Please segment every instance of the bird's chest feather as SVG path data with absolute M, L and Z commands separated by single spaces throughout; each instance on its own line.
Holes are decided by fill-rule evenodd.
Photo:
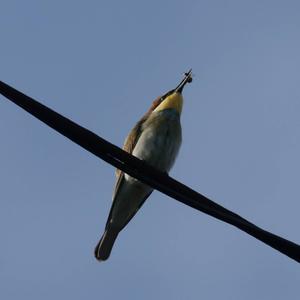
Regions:
M 142 126 L 142 132 L 136 145 L 132 153 L 135 156 L 147 162 L 162 171 L 168 172 L 172 166 L 178 153 L 181 142 L 181 131 L 180 118 L 177 112 L 171 109 L 161 111 L 152 113 L 148 119 Z

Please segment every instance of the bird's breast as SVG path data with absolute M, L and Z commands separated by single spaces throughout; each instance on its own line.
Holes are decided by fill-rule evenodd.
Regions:
M 177 111 L 173 109 L 168 109 L 152 113 L 142 126 L 142 132 L 132 153 L 135 156 L 145 161 L 159 170 L 168 172 L 172 166 L 178 153 L 181 143 L 181 132 L 180 117 Z

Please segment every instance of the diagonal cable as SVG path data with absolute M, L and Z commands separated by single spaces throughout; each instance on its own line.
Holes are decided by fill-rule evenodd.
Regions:
M 35 100 L 29 97 L 1 81 L 0 82 L 0 93 L 8 99 L 63 135 L 93 154 L 119 169 L 171 197 L 191 207 L 234 226 L 293 259 L 300 263 L 300 246 L 297 244 L 262 229 L 231 211 L 221 206 L 204 196 L 172 178 L 165 173 L 159 171 L 142 161 L 121 149 L 67 118 L 61 115 Z

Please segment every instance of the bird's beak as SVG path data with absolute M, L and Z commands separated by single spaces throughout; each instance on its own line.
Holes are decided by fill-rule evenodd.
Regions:
M 185 76 L 184 78 L 178 85 L 174 90 L 175 94 L 176 92 L 181 94 L 185 85 L 187 84 L 185 83 L 189 83 L 192 82 L 192 69 L 190 69 L 186 74 L 185 72 Z

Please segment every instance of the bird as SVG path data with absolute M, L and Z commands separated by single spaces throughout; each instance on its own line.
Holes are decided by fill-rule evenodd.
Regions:
M 122 149 L 161 171 L 168 173 L 173 165 L 178 154 L 182 139 L 182 133 L 180 120 L 183 104 L 183 98 L 182 94 L 184 86 L 192 81 L 192 70 L 189 70 L 183 79 L 176 88 L 171 90 L 154 100 L 150 108 L 136 124 L 126 138 Z M 147 185 L 119 170 L 116 170 L 116 181 L 113 196 L 113 201 L 106 224 L 104 232 L 94 251 L 94 255 L 98 261 L 104 261 L 108 259 L 116 239 L 121 230 L 127 225 L 153 191 L 153 188 Z

